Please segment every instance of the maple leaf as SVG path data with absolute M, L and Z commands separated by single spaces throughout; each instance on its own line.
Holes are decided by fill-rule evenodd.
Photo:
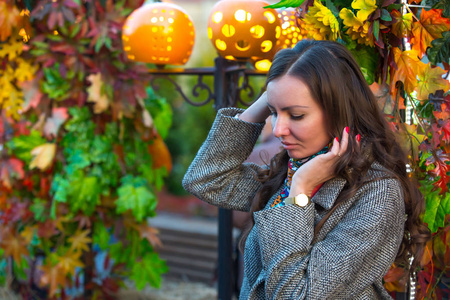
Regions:
M 43 273 L 43 274 L 40 279 L 40 281 L 41 285 L 45 286 L 49 285 L 50 287 L 50 292 L 49 296 L 53 298 L 56 294 L 59 286 L 64 287 L 66 286 L 67 282 L 66 277 L 66 273 L 64 273 L 60 265 L 58 264 L 54 266 L 51 265 L 51 264 L 48 264 L 41 266 L 40 269 Z
M 14 71 L 14 77 L 20 82 L 28 81 L 32 79 L 38 68 L 36 65 L 32 65 L 28 62 L 22 59 L 16 59 L 16 62 L 17 66 Z
M 7 147 L 14 153 L 16 157 L 28 163 L 32 160 L 31 150 L 36 147 L 43 144 L 46 140 L 42 138 L 41 133 L 35 130 L 33 130 L 28 134 L 23 133 L 18 136 L 13 138 L 12 140 L 7 143 Z
M 57 265 L 64 273 L 65 274 L 69 274 L 73 276 L 74 276 L 77 267 L 79 268 L 83 268 L 84 266 L 80 259 L 81 255 L 81 251 L 73 251 L 69 250 L 65 255 L 56 257 L 58 261 Z
M 94 106 L 94 113 L 101 113 L 108 109 L 109 105 L 109 100 L 104 90 L 104 84 L 101 73 L 95 73 L 97 74 L 92 74 L 87 77 L 87 80 L 92 84 L 87 89 L 88 97 L 87 101 L 95 103 Z
M 23 91 L 24 99 L 23 109 L 26 113 L 30 108 L 36 108 L 39 104 L 43 95 L 39 87 L 39 81 L 37 80 L 29 80 L 31 81 L 27 81 L 19 82 L 18 84 L 22 90 Z
M 158 236 L 159 231 L 155 228 L 146 224 L 141 224 L 137 226 L 141 238 L 144 238 L 148 240 L 153 247 L 162 247 L 163 245 L 161 241 Z
M 148 282 L 153 287 L 159 288 L 161 283 L 161 274 L 166 273 L 168 270 L 166 263 L 158 257 L 157 253 L 148 253 L 143 257 L 142 261 L 134 264 L 131 273 L 130 278 L 135 281 L 136 286 L 138 290 L 142 290 Z
M 391 14 L 396 21 L 396 23 L 392 24 L 391 28 L 391 32 L 399 38 L 402 38 L 410 36 L 411 32 L 413 17 L 412 13 L 403 14 L 399 12 L 400 11 L 394 9 L 391 13 Z
M 20 13 L 16 6 L 10 4 L 6 1 L 1 1 L 0 4 L 0 39 L 1 41 L 5 41 L 11 34 L 14 27 L 16 27 L 19 22 L 20 18 Z
M 0 168 L 0 180 L 5 187 L 9 189 L 12 187 L 12 179 L 14 178 L 19 179 L 23 179 L 24 175 L 24 169 L 23 171 L 24 163 L 18 159 L 14 158 L 9 158 L 1 163 Z
M 33 238 L 33 237 L 37 230 L 37 226 L 35 225 L 31 225 L 33 226 L 25 226 L 25 227 L 20 233 L 21 236 L 24 240 L 26 244 L 30 244 L 30 243 Z
M 71 243 L 71 249 L 75 251 L 84 251 L 88 252 L 90 249 L 90 244 L 92 243 L 92 239 L 89 237 L 90 231 L 89 229 L 83 231 L 83 230 L 78 229 L 74 235 L 67 240 Z
M 436 187 L 441 189 L 440 194 L 445 194 L 448 190 L 448 186 L 450 175 L 446 175 L 450 170 L 450 165 L 445 162 L 450 162 L 450 154 L 445 153 L 440 149 L 436 151 L 436 153 L 427 158 L 425 165 L 428 166 L 433 165 L 435 168 L 429 172 L 435 177 L 440 177 L 437 181 L 433 183 Z M 447 196 L 447 198 L 450 197 L 450 192 Z M 449 204 L 450 206 L 450 201 Z
M 426 206 L 425 213 L 423 217 L 423 221 L 427 224 L 432 233 L 436 232 L 439 228 L 445 225 L 446 216 L 450 213 L 450 193 L 446 193 L 441 196 L 438 191 L 432 189 L 435 187 L 427 182 L 422 181 L 420 189 L 424 197 L 426 202 Z
M 4 257 L 12 256 L 14 260 L 17 264 L 21 264 L 22 256 L 28 256 L 29 253 L 26 247 L 26 241 L 19 235 L 16 236 L 12 231 L 12 230 L 8 228 L 4 228 L 1 233 L 1 237 L 0 246 L 4 251 Z
M 442 10 L 436 9 L 432 9 L 428 11 L 424 10 L 421 11 L 420 22 L 414 22 L 412 30 L 413 36 L 411 40 L 412 49 L 417 51 L 421 58 L 433 41 L 433 40 L 442 38 L 442 33 L 450 30 L 450 20 L 447 18 L 443 18 L 441 15 Z
M 47 119 L 44 127 L 44 131 L 45 135 L 49 137 L 53 137 L 56 136 L 60 127 L 68 118 L 69 117 L 68 112 L 66 107 L 61 107 L 59 108 L 53 108 L 51 117 Z
M 405 292 L 406 284 L 406 280 L 408 279 L 407 272 L 404 268 L 396 266 L 394 263 L 386 274 L 383 279 L 384 280 L 386 289 L 391 292 Z
M 425 68 L 421 70 L 423 72 L 418 74 L 419 80 L 418 86 L 416 87 L 417 95 L 417 99 L 422 100 L 426 100 L 429 98 L 429 94 L 434 94 L 437 90 L 441 90 L 448 91 L 450 88 L 450 82 L 441 77 L 448 72 L 439 67 L 432 68 L 430 64 L 426 64 Z
M 126 176 L 122 181 L 123 183 L 118 190 L 118 198 L 115 202 L 116 206 L 116 213 L 122 213 L 126 211 L 131 210 L 134 216 L 139 223 L 145 218 L 152 215 L 157 203 L 156 197 L 152 191 L 147 187 L 147 182 L 145 179 L 138 177 Z
M 359 20 L 363 21 L 367 20 L 368 16 L 377 9 L 376 0 L 354 0 L 351 4 L 352 8 L 354 9 L 358 9 L 357 16 Z
M 20 41 L 11 40 L 10 42 L 1 44 L 0 47 L 0 57 L 3 58 L 7 56 L 10 61 L 12 61 L 16 59 L 22 52 L 23 48 L 23 43 Z
M 55 156 L 56 150 L 56 144 L 52 143 L 46 143 L 35 148 L 31 151 L 31 155 L 35 156 L 34 157 L 34 158 L 29 165 L 30 169 L 37 168 L 41 170 L 42 171 L 44 171 L 51 167 Z
M 395 56 L 395 62 L 397 65 L 397 69 L 395 70 L 391 80 L 391 89 L 395 88 L 395 82 L 399 81 L 403 82 L 405 89 L 407 93 L 411 94 L 418 85 L 417 74 L 423 73 L 423 69 L 427 65 L 420 61 L 418 57 L 418 52 L 414 50 L 402 51 L 397 48 L 393 48 L 394 58 Z

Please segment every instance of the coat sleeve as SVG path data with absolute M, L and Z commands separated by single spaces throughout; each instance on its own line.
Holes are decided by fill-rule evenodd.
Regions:
M 343 217 L 324 239 L 312 245 L 314 234 L 314 203 L 309 204 L 306 208 L 291 205 L 255 212 L 255 225 L 261 250 L 263 270 L 252 289 L 264 289 L 266 299 L 354 299 L 373 287 L 374 283 L 379 282 L 394 261 L 403 236 L 404 224 L 404 209 L 403 196 L 398 181 L 391 179 L 382 179 L 366 184 L 357 195 L 358 199 L 349 207 L 343 206 L 337 209 L 347 209 Z
M 261 167 L 252 163 L 244 164 L 245 159 L 249 156 L 262 130 L 264 123 L 249 123 L 233 117 L 238 113 L 242 112 L 242 109 L 232 108 L 226 108 L 219 111 L 207 138 L 201 147 L 186 173 L 182 183 L 186 190 L 200 199 L 211 204 L 224 208 L 245 211 L 249 211 L 252 199 L 262 184 L 254 179 Z

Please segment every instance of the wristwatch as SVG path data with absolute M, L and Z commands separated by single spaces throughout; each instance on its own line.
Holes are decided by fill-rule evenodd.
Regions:
M 311 198 L 305 194 L 301 193 L 296 196 L 292 197 L 286 197 L 288 198 L 284 199 L 284 203 L 287 205 L 288 204 L 295 204 L 301 207 L 306 207 L 310 202 L 311 204 Z

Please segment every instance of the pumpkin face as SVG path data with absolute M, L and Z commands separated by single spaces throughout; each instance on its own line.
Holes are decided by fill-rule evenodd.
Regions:
M 162 65 L 165 64 L 171 64 L 178 65 L 185 64 L 191 55 L 195 37 L 193 22 L 183 9 L 176 5 L 168 3 L 149 3 L 135 10 L 127 19 L 124 25 L 122 34 L 123 46 L 129 59 L 131 60 Z
M 265 59 L 272 59 L 278 48 L 277 41 L 281 34 L 280 22 L 278 18 L 278 13 L 272 9 L 264 9 L 263 7 L 270 4 L 266 2 L 258 0 L 221 0 L 213 8 L 208 21 L 208 36 L 220 55 L 228 59 L 235 60 L 246 60 L 250 59 L 254 61 Z

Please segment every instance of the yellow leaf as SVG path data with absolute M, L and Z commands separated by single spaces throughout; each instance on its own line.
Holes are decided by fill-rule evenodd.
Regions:
M 23 237 L 26 243 L 29 244 L 31 241 L 37 229 L 37 226 L 26 226 L 22 232 L 20 233 L 21 237 Z
M 77 251 L 73 252 L 74 251 L 69 251 L 63 256 L 58 256 L 58 262 L 57 266 L 61 268 L 65 274 L 69 274 L 74 275 L 77 267 L 82 268 L 84 267 L 84 265 L 80 260 L 81 252 Z
M 65 230 L 63 223 L 71 222 L 72 221 L 72 217 L 68 215 L 64 215 L 66 216 L 58 217 L 56 220 L 56 228 L 62 232 L 66 231 Z
M 87 101 L 95 103 L 94 106 L 94 113 L 101 113 L 108 109 L 109 105 L 109 100 L 106 94 L 102 91 L 104 84 L 102 78 L 101 73 L 95 73 L 97 74 L 92 74 L 87 77 L 87 79 L 91 84 L 91 86 L 87 88 L 88 97 Z
M 417 75 L 422 72 L 422 69 L 425 68 L 425 64 L 419 60 L 417 51 L 413 50 L 406 51 L 402 51 L 397 48 L 393 48 L 394 55 L 397 66 L 397 70 L 394 71 L 394 74 L 391 78 L 391 86 L 394 90 L 396 81 L 402 81 L 405 89 L 408 94 L 412 93 L 417 86 L 418 82 Z
M 21 236 L 17 236 L 9 229 L 3 229 L 1 233 L 1 237 L 0 246 L 4 251 L 4 256 L 7 257 L 12 256 L 14 260 L 17 264 L 21 264 L 22 256 L 28 256 L 29 253 L 26 247 L 26 242 Z
M 88 236 L 90 234 L 90 230 L 81 231 L 83 230 L 78 229 L 74 235 L 67 240 L 71 243 L 72 243 L 71 248 L 72 250 L 77 251 L 83 250 L 84 251 L 89 251 L 89 244 L 92 243 L 92 239 Z
M 17 81 L 22 82 L 31 80 L 34 76 L 34 75 L 37 70 L 37 66 L 32 65 L 28 62 L 22 59 L 18 59 L 16 60 L 17 66 L 14 72 L 14 77 L 15 77 Z
M 450 88 L 450 83 L 446 80 L 441 77 L 448 72 L 439 67 L 432 68 L 431 64 L 427 64 L 421 73 L 418 74 L 419 80 L 418 86 L 416 87 L 417 97 L 420 100 L 426 100 L 429 98 L 429 94 L 433 94 L 439 90 L 444 90 L 446 93 Z
M 23 93 L 19 90 L 13 85 L 11 80 L 13 79 L 7 68 L 6 72 L 3 72 L 3 74 L 0 74 L 0 87 L 1 85 L 0 94 L 0 105 L 5 112 L 8 117 L 12 117 L 17 120 L 19 119 L 19 115 L 21 111 L 23 102 L 24 102 L 23 97 Z
M 376 0 L 354 0 L 351 5 L 353 9 L 356 9 L 360 10 L 357 12 L 357 18 L 362 21 L 363 21 L 367 20 L 368 16 L 377 9 L 376 2 Z
M 370 46 L 374 46 L 374 41 L 372 36 L 368 32 L 370 24 L 369 22 L 364 22 L 357 18 L 352 11 L 346 8 L 343 8 L 338 16 L 343 20 L 344 26 L 347 30 L 346 32 L 353 40 L 357 40 L 359 44 L 364 44 Z
M 310 7 L 308 13 L 304 16 L 305 26 L 309 37 L 318 40 L 323 40 L 327 39 L 336 41 L 340 35 L 339 28 L 339 24 L 336 18 L 331 11 L 317 0 L 315 0 L 313 6 Z
M 56 144 L 52 143 L 47 143 L 42 145 L 41 145 L 34 148 L 31 152 L 31 153 L 34 157 L 30 164 L 30 169 L 36 168 L 36 167 L 42 171 L 46 170 L 51 166 L 55 156 L 56 148 Z
M 13 60 L 22 53 L 23 47 L 23 43 L 20 41 L 12 41 L 8 43 L 1 44 L 0 53 L 0 57 L 3 58 L 7 56 L 7 54 L 10 61 L 12 61 Z

